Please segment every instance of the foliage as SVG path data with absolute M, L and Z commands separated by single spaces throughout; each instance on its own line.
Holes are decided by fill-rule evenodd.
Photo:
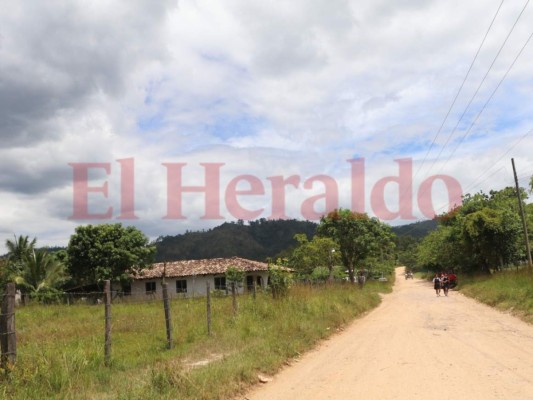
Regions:
M 250 221 L 246 226 L 244 222 L 226 223 L 212 229 L 198 232 L 188 232 L 179 235 L 159 237 L 155 243 L 157 248 L 156 261 L 162 261 L 193 259 L 200 259 L 237 256 L 249 259 L 263 261 L 269 257 L 276 258 L 283 252 L 298 245 L 293 236 L 298 233 L 304 233 L 308 238 L 315 235 L 317 224 L 309 221 L 287 220 L 268 220 L 263 218 L 256 221 Z
M 413 236 L 407 235 L 402 236 L 397 236 L 395 241 L 396 247 L 397 260 L 399 265 L 404 265 L 410 270 L 415 270 L 417 265 L 416 253 L 418 245 L 422 239 L 417 238 Z
M 431 220 L 421 221 L 410 224 L 403 225 L 399 226 L 395 226 L 391 228 L 394 234 L 399 237 L 407 236 L 412 237 L 416 239 L 421 239 L 426 236 L 432 231 L 436 229 L 438 224 L 436 218 Z
M 133 271 L 147 266 L 152 262 L 156 247 L 150 245 L 148 239 L 141 231 L 134 227 L 124 227 L 118 223 L 110 224 L 79 226 L 71 237 L 67 249 L 70 272 L 77 285 L 84 285 L 99 284 L 107 279 L 124 282 L 129 279 L 128 275 Z
M 434 270 L 449 269 L 465 272 L 482 272 L 489 273 L 491 269 L 500 270 L 506 266 L 518 263 L 525 255 L 522 242 L 521 224 L 518 209 L 518 205 L 514 188 L 509 187 L 498 191 L 491 191 L 487 194 L 482 192 L 472 195 L 468 194 L 464 196 L 462 205 L 438 217 L 439 228 L 427 236 L 420 244 L 417 249 L 417 262 L 420 267 Z M 523 200 L 527 199 L 527 193 L 522 188 L 520 193 Z
M 367 214 L 354 212 L 347 209 L 339 209 L 331 212 L 322 218 L 318 230 L 319 235 L 331 237 L 338 244 L 343 264 L 348 271 L 350 282 L 355 283 L 355 277 L 354 272 L 356 268 L 361 268 L 364 260 L 369 257 L 379 254 L 382 259 L 386 254 L 391 255 L 394 247 L 393 238 L 394 236 L 389 226 L 382 223 L 377 218 L 370 218 Z
M 192 399 L 212 400 L 233 398 L 249 386 L 256 384 L 258 373 L 273 374 L 290 359 L 304 352 L 358 316 L 379 304 L 379 292 L 390 291 L 390 285 L 370 284 L 360 291 L 353 290 L 350 285 L 336 284 L 317 288 L 296 284 L 282 302 L 260 292 L 255 300 L 250 296 L 241 296 L 239 318 L 226 318 L 231 312 L 231 299 L 227 297 L 212 298 L 212 336 L 208 336 L 205 320 L 205 299 L 175 299 L 170 302 L 172 321 L 180 321 L 179 329 L 173 330 L 175 348 L 166 350 L 165 322 L 161 302 L 112 304 L 113 345 L 111 366 L 104 368 L 103 333 L 103 309 L 98 305 L 33 305 L 17 308 L 17 329 L 22 333 L 17 344 L 17 365 L 8 378 L 0 378 L 0 398 L 15 400 L 50 399 Z M 208 365 L 191 368 L 193 364 L 201 362 Z
M 342 267 L 338 266 L 334 266 L 331 272 L 329 268 L 323 267 L 318 267 L 314 268 L 309 277 L 312 281 L 324 281 L 331 280 L 331 276 L 336 280 L 344 280 L 347 276 Z
M 28 236 L 19 235 L 17 238 L 16 235 L 14 241 L 7 239 L 5 244 L 8 250 L 8 260 L 10 264 L 15 264 L 15 265 L 24 263 L 25 259 L 29 257 L 34 249 L 36 242 L 36 237 L 30 241 Z
M 461 293 L 476 299 L 504 311 L 509 311 L 528 322 L 533 324 L 533 274 L 528 268 L 514 271 L 512 270 L 496 273 L 490 276 L 477 277 L 476 279 L 468 278 L 461 279 L 459 286 Z
M 238 285 L 240 284 L 244 281 L 245 275 L 245 271 L 239 269 L 234 266 L 230 266 L 227 270 L 225 275 L 227 283 L 236 282 L 234 283 Z
M 333 278 L 333 266 L 338 264 L 341 260 L 340 256 L 339 247 L 333 239 L 326 237 L 315 236 L 310 242 L 305 234 L 297 234 L 295 237 L 299 244 L 292 252 L 288 259 L 288 266 L 295 270 L 300 277 L 306 277 L 313 273 L 317 267 L 323 267 L 327 269 L 329 279 Z
M 6 240 L 6 246 L 8 249 L 8 256 L 1 268 L 0 278 L 2 286 L 9 282 L 15 282 L 19 290 L 24 294 L 28 294 L 35 299 L 48 302 L 57 297 L 58 288 L 68 279 L 65 263 L 63 263 L 45 249 L 35 250 L 36 239 L 29 241 L 28 236 L 21 235 L 13 240 Z
M 278 298 L 286 296 L 293 281 L 292 275 L 290 271 L 285 267 L 280 265 L 270 264 L 268 269 L 269 271 L 269 287 L 274 298 Z
M 15 276 L 14 280 L 18 287 L 21 288 L 23 293 L 32 293 L 34 298 L 41 299 L 50 299 L 50 296 L 57 294 L 57 288 L 61 286 L 68 278 L 65 265 L 45 250 L 40 250 L 31 252 L 31 256 L 27 257 L 24 261 L 23 267 L 19 274 Z
M 7 250 L 8 250 L 7 259 L 3 267 L 1 275 L 2 282 L 1 283 L 3 288 L 7 282 L 12 282 L 16 276 L 21 274 L 24 268 L 26 261 L 31 255 L 34 250 L 36 242 L 36 238 L 29 240 L 28 236 L 19 235 L 14 237 L 15 240 L 7 239 L 5 243 Z

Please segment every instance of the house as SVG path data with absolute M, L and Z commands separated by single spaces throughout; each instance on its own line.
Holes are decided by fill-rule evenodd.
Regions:
M 257 288 L 266 288 L 268 281 L 268 264 L 260 262 L 237 257 L 220 258 L 197 260 L 184 260 L 153 264 L 152 268 L 142 270 L 132 275 L 131 296 L 149 296 L 162 299 L 162 280 L 164 275 L 170 297 L 180 296 L 184 297 L 205 296 L 208 281 L 212 290 L 227 292 L 230 288 L 226 282 L 225 273 L 229 267 L 234 267 L 245 272 L 245 279 L 243 287 L 238 287 L 238 292 L 242 293 L 248 290 L 253 290 L 254 282 Z

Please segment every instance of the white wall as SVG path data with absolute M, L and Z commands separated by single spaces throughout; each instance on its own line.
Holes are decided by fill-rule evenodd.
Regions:
M 166 281 L 168 289 L 169 297 L 173 298 L 180 297 L 206 296 L 206 282 L 209 282 L 211 291 L 215 290 L 215 277 L 222 277 L 225 275 L 200 275 L 175 278 L 166 278 Z M 131 295 L 137 297 L 153 298 L 162 299 L 162 278 L 150 279 L 136 280 L 131 283 Z M 261 287 L 266 288 L 268 276 L 268 271 L 259 271 L 246 274 L 255 278 L 261 277 L 261 284 L 257 283 L 257 288 Z M 176 293 L 176 280 L 187 280 L 187 293 Z M 146 294 L 146 282 L 155 282 L 155 294 Z M 239 294 L 247 292 L 246 281 L 246 277 L 243 286 L 237 289 Z M 230 295 L 230 288 L 228 284 L 228 292 Z

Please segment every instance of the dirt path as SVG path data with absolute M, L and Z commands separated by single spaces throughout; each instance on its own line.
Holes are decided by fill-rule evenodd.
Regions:
M 294 365 L 283 370 L 271 381 L 243 397 L 250 400 L 321 399 L 413 400 L 417 399 L 490 400 L 496 399 L 521 400 L 533 399 L 533 327 L 509 315 L 501 313 L 452 291 L 448 297 L 436 297 L 429 283 L 419 280 L 404 280 L 403 269 L 398 268 L 396 285 L 392 294 L 387 295 L 381 305 L 362 319 L 356 321 L 345 330 L 303 357 Z

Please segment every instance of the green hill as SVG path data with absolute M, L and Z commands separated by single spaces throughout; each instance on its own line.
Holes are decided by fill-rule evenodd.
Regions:
M 233 223 L 225 223 L 210 230 L 198 232 L 189 232 L 172 236 L 159 237 L 156 241 L 156 262 L 173 260 L 196 259 L 237 256 L 250 259 L 263 261 L 268 257 L 275 257 L 285 250 L 296 245 L 294 238 L 295 233 L 305 233 L 310 237 L 314 236 L 317 224 L 309 221 L 287 220 L 268 220 L 263 218 L 255 221 L 250 221 L 247 226 L 243 222 Z
M 404 225 L 392 227 L 392 231 L 399 237 L 404 236 L 411 236 L 415 238 L 420 239 L 426 236 L 430 232 L 437 228 L 437 220 L 427 220 L 425 221 L 415 222 L 415 223 Z

